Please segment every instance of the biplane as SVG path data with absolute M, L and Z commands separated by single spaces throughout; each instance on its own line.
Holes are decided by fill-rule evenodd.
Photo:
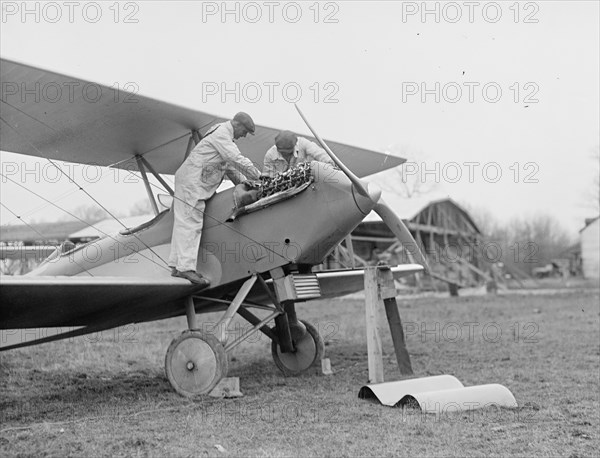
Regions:
M 171 203 L 175 193 L 161 175 L 173 174 L 209 127 L 226 119 L 136 94 L 134 104 L 116 100 L 110 87 L 3 59 L 0 70 L 3 89 L 0 114 L 0 150 L 43 158 L 139 171 L 156 216 L 138 227 L 127 227 L 80 246 L 60 246 L 32 272 L 22 276 L 0 277 L 0 329 L 7 330 L 37 328 L 68 330 L 3 347 L 2 351 L 86 334 L 130 324 L 186 316 L 188 328 L 174 338 L 166 353 L 165 371 L 174 389 L 185 397 L 209 393 L 228 372 L 227 353 L 258 331 L 271 338 L 273 360 L 285 375 L 301 374 L 321 358 L 324 344 L 315 327 L 297 317 L 295 303 L 333 297 L 363 289 L 363 269 L 314 270 L 372 210 L 376 211 L 413 256 L 415 261 L 391 268 L 396 278 L 422 271 L 427 264 L 405 226 L 381 198 L 381 191 L 374 183 L 366 183 L 362 177 L 402 164 L 401 158 L 321 139 L 298 109 L 316 139 L 331 156 L 337 167 L 317 162 L 304 163 L 272 179 L 253 203 L 240 204 L 235 187 L 218 192 L 207 203 L 197 269 L 212 285 L 202 291 L 185 279 L 173 277 L 167 263 L 173 223 Z M 79 91 L 58 101 L 15 96 L 12 89 L 33 86 L 95 87 L 102 95 L 92 104 Z M 260 165 L 278 130 L 257 125 L 255 137 L 237 140 L 242 153 Z M 252 330 L 229 342 L 226 328 L 237 313 L 251 324 Z M 212 332 L 200 331 L 196 314 L 223 312 Z M 147 175 L 153 175 L 161 185 L 162 194 L 155 192 Z

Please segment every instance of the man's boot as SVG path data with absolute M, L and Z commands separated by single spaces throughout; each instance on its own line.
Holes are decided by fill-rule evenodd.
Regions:
M 180 271 L 176 270 L 172 275 L 178 277 L 184 278 L 196 285 L 204 287 L 204 288 L 210 286 L 210 281 L 197 273 L 198 272 L 192 271 Z

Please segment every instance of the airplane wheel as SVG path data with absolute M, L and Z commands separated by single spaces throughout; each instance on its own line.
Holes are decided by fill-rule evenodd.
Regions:
M 206 334 L 199 331 L 187 330 L 172 341 L 166 354 L 165 367 L 167 378 L 175 390 L 182 396 L 189 397 L 209 393 L 223 377 L 227 376 L 228 366 L 227 357 L 223 346 L 214 335 Z
M 285 376 L 291 376 L 297 375 L 310 368 L 313 364 L 321 359 L 324 351 L 324 343 L 316 328 L 312 325 L 304 320 L 299 321 L 305 325 L 307 331 L 303 337 L 298 341 L 294 341 L 295 352 L 282 353 L 277 343 L 272 341 L 272 355 L 275 363 Z M 273 328 L 274 333 L 276 328 Z

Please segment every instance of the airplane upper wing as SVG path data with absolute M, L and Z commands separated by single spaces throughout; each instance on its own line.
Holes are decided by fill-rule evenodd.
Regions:
M 221 117 L 179 106 L 136 94 L 130 94 L 115 88 L 64 75 L 5 59 L 0 59 L 0 80 L 2 87 L 0 131 L 0 150 L 70 162 L 117 167 L 136 171 L 135 154 L 143 155 L 158 173 L 173 174 L 182 162 L 192 130 L 199 129 L 203 134 L 212 124 L 227 120 Z M 358 176 L 365 176 L 400 165 L 405 159 L 328 140 L 329 145 L 350 169 Z M 261 168 L 265 152 L 273 145 L 278 129 L 257 125 L 256 135 L 237 141 L 241 151 Z

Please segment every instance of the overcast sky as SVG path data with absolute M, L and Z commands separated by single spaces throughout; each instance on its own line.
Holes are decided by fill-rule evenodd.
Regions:
M 228 2 L 229 14 L 223 15 L 223 2 L 152 2 L 95 3 L 85 2 L 28 3 L 29 13 L 23 16 L 22 2 L 3 2 L 0 47 L 2 57 L 111 85 L 133 83 L 140 94 L 229 117 L 238 111 L 247 111 L 260 124 L 308 133 L 289 101 L 297 101 L 322 136 L 349 144 L 404 153 L 414 160 L 410 173 L 428 173 L 429 180 L 438 182 L 437 191 L 475 208 L 487 208 L 501 221 L 541 213 L 553 213 L 575 235 L 586 217 L 595 216 L 587 204 L 598 168 L 592 157 L 599 144 L 599 3 L 595 1 L 499 2 L 313 2 Z M 11 183 L 1 183 L 2 203 L 32 220 L 55 219 L 63 215 Z M 113 210 L 122 211 L 145 195 L 141 183 L 124 191 L 109 178 L 90 186 L 90 192 Z M 26 185 L 53 200 L 74 188 L 64 180 L 51 184 L 28 179 Z M 76 193 L 58 201 L 69 209 L 90 201 Z M 1 162 L 24 161 L 3 151 Z M 16 220 L 2 208 L 2 225 Z

